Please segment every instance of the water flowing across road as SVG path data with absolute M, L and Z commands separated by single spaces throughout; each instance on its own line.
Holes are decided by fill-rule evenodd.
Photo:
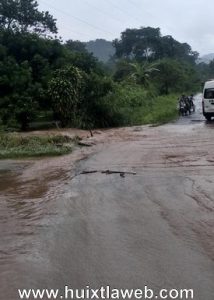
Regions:
M 60 158 L 21 162 L 5 161 L 0 162 L 0 277 L 0 300 L 18 300 L 17 288 L 62 288 L 66 285 L 78 288 L 88 285 L 94 288 L 109 285 L 114 288 L 140 288 L 147 285 L 157 290 L 163 288 L 194 288 L 196 300 L 213 300 L 214 292 L 214 137 L 214 124 L 205 122 L 200 109 L 200 94 L 195 99 L 197 103 L 196 113 L 190 116 L 182 117 L 174 123 L 156 127 L 143 126 L 108 130 L 94 136 L 95 146 L 91 147 L 90 153 L 81 153 L 80 149 L 70 155 Z M 87 154 L 87 158 L 80 160 Z

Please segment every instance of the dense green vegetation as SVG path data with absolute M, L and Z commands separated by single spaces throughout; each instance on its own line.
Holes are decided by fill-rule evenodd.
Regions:
M 160 28 L 143 27 L 136 29 L 128 29 L 121 33 L 121 37 L 113 42 L 115 49 L 115 55 L 105 64 L 98 61 L 93 55 L 87 51 L 85 44 L 78 41 L 70 40 L 64 43 L 56 37 L 57 31 L 56 20 L 47 12 L 39 12 L 36 0 L 2 0 L 0 4 L 0 127 L 4 130 L 26 130 L 36 124 L 48 122 L 59 121 L 60 126 L 74 126 L 89 129 L 100 127 L 128 125 L 151 123 L 162 123 L 174 118 L 176 114 L 176 100 L 179 93 L 190 93 L 200 90 L 202 81 L 214 76 L 214 61 L 208 65 L 195 63 L 199 55 L 186 43 L 180 43 L 171 36 L 162 36 Z

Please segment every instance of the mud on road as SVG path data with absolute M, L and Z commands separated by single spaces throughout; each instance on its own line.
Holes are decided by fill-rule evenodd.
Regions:
M 213 300 L 214 294 L 214 148 L 214 123 L 205 123 L 199 110 L 195 115 L 181 119 L 173 124 L 156 127 L 142 126 L 129 128 L 113 129 L 95 133 L 95 137 L 90 140 L 94 146 L 76 151 L 70 155 L 59 158 L 20 162 L 5 161 L 0 163 L 1 192 L 0 201 L 0 299 L 17 300 L 17 288 L 63 288 L 66 284 L 78 288 L 88 285 L 95 288 L 108 285 L 117 288 L 138 288 L 147 285 L 157 290 L 161 288 L 193 288 L 196 300 Z M 120 173 L 107 174 L 102 172 L 109 170 Z

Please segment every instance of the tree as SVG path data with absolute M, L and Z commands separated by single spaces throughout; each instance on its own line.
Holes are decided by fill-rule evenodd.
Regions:
M 146 62 L 142 64 L 138 63 L 131 63 L 129 64 L 131 68 L 130 76 L 134 81 L 136 83 L 141 85 L 145 87 L 149 87 L 151 80 L 150 78 L 152 73 L 160 71 L 159 70 L 157 67 L 156 69 L 157 63 L 150 63 Z
M 104 71 L 104 69 L 101 62 L 100 62 L 94 57 L 92 53 L 88 53 L 86 50 L 85 52 L 71 51 L 70 49 L 66 49 L 67 51 L 65 52 L 66 58 L 66 62 L 73 65 L 87 73 L 95 72 L 101 75 L 103 75 Z
M 146 27 L 142 27 L 139 29 L 126 29 L 126 31 L 122 32 L 120 40 L 116 39 L 113 43 L 116 50 L 116 54 L 115 54 L 117 58 L 133 59 L 139 62 L 146 61 L 154 61 L 158 59 L 167 58 L 175 58 L 184 60 L 194 64 L 198 57 L 198 53 L 193 51 L 190 46 L 186 43 L 180 43 L 174 39 L 170 36 L 162 36 L 159 28 Z
M 158 88 L 160 94 L 169 94 L 169 92 L 172 92 L 177 90 L 178 89 L 182 88 L 183 73 L 181 65 L 179 62 L 171 59 L 162 59 L 157 63 L 157 67 L 159 70 L 159 72 L 154 74 L 153 80 Z
M 79 105 L 78 109 L 80 125 L 82 127 L 89 130 L 95 127 L 101 127 L 110 126 L 112 121 L 111 118 L 111 114 L 114 108 L 112 103 L 106 97 L 114 91 L 114 86 L 112 81 L 110 77 L 106 76 L 102 76 L 94 72 L 90 73 L 91 74 L 86 74 L 85 79 L 85 87 L 82 91 L 82 99 Z
M 199 82 L 199 77 L 198 79 L 197 73 L 193 65 L 184 61 L 177 61 L 179 60 L 165 58 L 161 60 L 157 61 L 157 67 L 160 71 L 152 74 L 152 80 L 154 84 L 157 88 L 160 94 L 168 94 L 173 92 L 177 92 L 192 91 L 197 90 Z
M 50 15 L 48 11 L 44 11 L 40 12 L 38 9 L 38 5 L 37 1 L 33 0 L 1 0 L 0 5 L 0 28 L 9 30 L 22 32 L 33 31 L 39 34 L 50 33 L 57 33 L 56 20 Z
M 117 65 L 117 67 L 116 71 L 114 75 L 114 79 L 117 81 L 121 81 L 125 80 L 131 82 L 135 82 L 133 83 L 138 84 L 148 88 L 151 84 L 151 76 L 154 72 L 158 72 L 159 70 L 157 67 L 157 63 L 155 62 L 151 63 L 145 62 L 141 62 L 141 63 L 134 61 L 120 60 Z
M 62 126 L 64 127 L 74 122 L 75 118 L 77 114 L 77 109 L 78 105 L 81 100 L 81 90 L 83 87 L 83 72 L 77 68 L 70 65 L 69 67 L 55 71 L 52 79 L 49 85 L 49 93 L 51 97 L 53 110 L 55 114 L 61 122 Z
M 15 32 L 5 29 L 0 30 L 0 102 L 1 109 L 0 113 L 5 125 L 10 126 L 12 124 L 17 125 L 21 125 L 22 128 L 27 128 L 28 124 L 36 117 L 35 112 L 43 112 L 38 115 L 44 115 L 43 111 L 51 114 L 51 102 L 48 93 L 48 83 L 52 76 L 54 71 L 59 68 L 63 68 L 68 62 L 66 55 L 66 50 L 59 40 L 42 37 L 35 33 L 25 32 Z
M 88 51 L 86 49 L 85 43 L 81 42 L 77 40 L 76 41 L 72 40 L 67 40 L 69 41 L 66 41 L 65 45 L 69 50 L 82 53 L 88 53 Z
M 208 75 L 209 79 L 214 78 L 214 60 L 213 60 L 209 62 L 208 67 Z
M 131 66 L 131 60 L 124 59 L 120 59 L 116 64 L 113 77 L 116 82 L 120 82 L 126 79 L 130 76 L 131 73 L 133 68 Z
M 157 48 L 160 47 L 160 40 L 161 36 L 159 28 L 146 27 L 142 27 L 139 29 L 128 29 L 121 33 L 121 39 L 113 41 L 113 44 L 116 50 L 116 57 L 121 58 L 133 58 L 139 61 L 151 59 L 156 59 Z
M 27 61 L 17 64 L 14 58 L 10 57 L 6 57 L 0 64 L 0 99 L 1 117 L 4 124 L 11 123 L 11 120 L 17 121 L 21 126 L 21 130 L 26 130 L 30 122 L 34 116 L 37 108 L 37 102 L 35 101 L 33 96 L 34 92 L 34 88 L 32 84 L 32 78 L 31 76 L 32 70 Z

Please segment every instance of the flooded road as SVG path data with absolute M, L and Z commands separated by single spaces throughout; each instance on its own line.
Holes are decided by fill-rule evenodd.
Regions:
M 142 126 L 108 130 L 96 134 L 92 140 L 96 145 L 88 150 L 78 150 L 67 156 L 36 161 L 17 162 L 5 161 L 0 162 L 0 300 L 19 300 L 17 289 L 28 288 L 48 288 L 63 289 L 65 285 L 75 288 L 83 288 L 89 284 L 93 289 L 109 285 L 113 288 L 142 288 L 146 285 L 155 290 L 163 289 L 194 289 L 195 300 L 213 300 L 214 293 L 214 123 L 206 123 L 200 111 L 200 96 L 198 96 L 196 113 L 190 116 L 184 117 L 173 123 L 158 127 Z

